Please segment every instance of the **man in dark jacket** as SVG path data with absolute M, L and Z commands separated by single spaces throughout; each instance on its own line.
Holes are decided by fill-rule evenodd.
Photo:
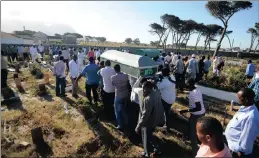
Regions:
M 153 135 L 153 132 L 156 126 L 161 125 L 163 125 L 165 121 L 164 118 L 164 112 L 161 100 L 161 96 L 159 91 L 154 89 L 154 84 L 149 81 L 145 81 L 143 85 L 143 96 L 144 98 L 140 107 L 139 117 L 138 122 L 136 129 L 135 128 L 136 133 L 140 133 L 140 131 L 141 131 L 144 150 L 145 151 L 140 154 L 145 157 L 149 157 L 148 146 L 148 141 L 152 146 L 155 154 L 159 154 L 161 153 L 158 148 L 158 146 L 155 142 Z

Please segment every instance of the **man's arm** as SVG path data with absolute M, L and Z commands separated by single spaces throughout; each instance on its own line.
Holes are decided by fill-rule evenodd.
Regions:
M 181 110 L 180 113 L 192 112 L 196 112 L 201 110 L 201 103 L 199 102 L 195 102 L 196 107 L 195 108 L 191 108 L 186 110 Z
M 85 75 L 87 70 L 87 66 L 85 66 L 85 67 L 77 78 L 76 81 L 77 83 L 81 78 L 81 77 Z
M 141 117 L 139 121 L 138 122 L 136 129 L 138 131 L 144 126 L 145 126 L 146 123 L 150 117 L 153 107 L 154 106 L 150 106 L 153 104 L 151 100 L 149 99 L 151 98 L 145 98 L 143 104 L 142 103 L 143 109 L 143 111 L 141 113 Z

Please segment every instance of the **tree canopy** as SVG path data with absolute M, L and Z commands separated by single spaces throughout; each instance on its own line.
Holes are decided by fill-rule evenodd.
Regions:
M 252 7 L 252 3 L 248 1 L 208 1 L 206 5 L 207 10 L 211 13 L 210 14 L 216 18 L 221 20 L 224 25 L 224 29 L 223 29 L 221 37 L 219 41 L 216 49 L 214 53 L 214 56 L 216 56 L 221 45 L 221 43 L 224 37 L 228 26 L 228 22 L 231 17 L 236 13 L 242 10 L 249 9 Z
M 132 42 L 137 45 L 141 44 L 140 43 L 140 42 L 139 38 L 137 38 L 132 41 Z
M 125 41 L 127 44 L 131 44 L 132 43 L 132 39 L 130 38 L 126 38 Z

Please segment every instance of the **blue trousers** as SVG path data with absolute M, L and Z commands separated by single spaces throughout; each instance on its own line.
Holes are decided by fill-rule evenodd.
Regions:
M 115 102 L 114 100 L 115 108 L 115 114 L 117 122 L 119 127 L 123 128 L 124 125 L 128 124 L 128 117 L 126 111 L 126 106 L 127 98 L 116 98 L 115 96 Z

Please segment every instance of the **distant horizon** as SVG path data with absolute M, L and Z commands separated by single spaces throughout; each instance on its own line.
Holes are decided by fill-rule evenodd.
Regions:
M 139 38 L 141 43 L 150 44 L 150 41 L 157 41 L 158 37 L 149 33 L 150 28 L 149 25 L 155 22 L 161 24 L 160 17 L 165 13 L 175 15 L 184 20 L 192 19 L 199 23 L 223 25 L 221 21 L 211 16 L 205 7 L 206 1 L 185 1 L 181 2 L 177 1 L 168 1 L 164 2 L 154 1 L 136 1 L 132 2 L 128 1 L 118 1 L 114 2 L 110 1 L 82 1 L 78 2 L 70 1 L 50 1 L 46 2 L 38 1 L 25 2 L 3 1 L 1 7 L 1 31 L 11 33 L 14 31 L 23 31 L 23 26 L 25 26 L 25 30 L 40 31 L 50 36 L 54 36 L 55 32 L 62 35 L 67 32 L 74 33 L 78 33 L 84 36 L 106 37 L 107 41 L 120 43 L 124 42 L 126 38 Z M 252 1 L 253 5 L 251 9 L 238 12 L 230 20 L 228 30 L 232 30 L 233 32 L 230 36 L 231 42 L 234 38 L 234 47 L 239 47 L 241 42 L 241 49 L 249 48 L 251 39 L 251 35 L 246 33 L 247 29 L 254 26 L 255 22 L 259 22 L 259 1 Z M 194 34 L 186 46 L 194 46 L 197 38 L 197 34 Z M 227 38 L 223 39 L 221 48 L 228 49 L 229 45 Z M 203 48 L 204 44 L 204 40 L 202 37 L 198 45 Z M 172 39 L 170 35 L 166 44 L 172 44 Z M 211 42 L 211 48 L 215 48 L 217 43 L 218 42 Z M 44 9 L 44 11 L 39 11 L 39 7 Z M 219 39 L 220 35 L 216 37 Z

